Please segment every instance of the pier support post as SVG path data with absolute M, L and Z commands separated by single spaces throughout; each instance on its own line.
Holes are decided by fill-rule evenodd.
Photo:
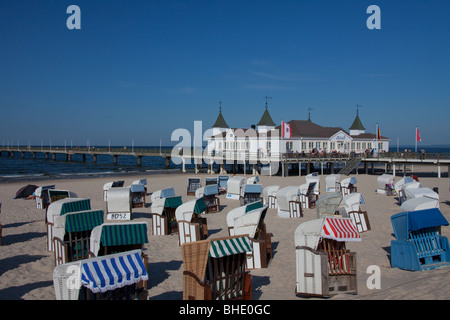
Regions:
M 54 160 L 55 162 L 56 158 L 56 153 L 52 153 L 52 160 Z
M 437 167 L 438 167 L 438 178 L 441 178 L 441 167 L 439 163 Z
M 396 165 L 394 162 L 392 165 L 392 174 L 395 178 L 396 172 Z
M 97 154 L 93 154 L 93 163 L 97 163 Z
M 138 166 L 142 166 L 142 156 L 137 156 L 137 164 Z M 166 166 L 167 168 L 167 164 L 166 162 Z
M 182 157 L 182 172 L 185 173 L 186 173 L 186 166 L 185 168 L 186 161 L 184 157 Z
M 32 158 L 35 159 L 36 159 L 36 154 L 38 153 L 34 152 L 32 154 Z
M 85 162 L 86 162 L 86 154 L 82 154 L 82 161 Z
M 118 156 L 117 155 L 113 155 L 113 163 L 116 164 L 117 164 L 118 160 Z
M 170 168 L 170 160 L 171 158 L 170 157 L 166 157 L 165 160 L 165 166 L 166 168 Z

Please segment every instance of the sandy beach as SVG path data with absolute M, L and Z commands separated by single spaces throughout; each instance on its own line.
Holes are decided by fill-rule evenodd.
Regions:
M 330 300 L 408 300 L 413 299 L 436 300 L 448 300 L 450 296 L 450 267 L 420 272 L 406 271 L 391 267 L 389 258 L 391 240 L 395 239 L 390 219 L 392 215 L 401 211 L 395 197 L 375 193 L 378 175 L 354 174 L 357 179 L 358 192 L 362 192 L 365 202 L 362 206 L 368 212 L 371 230 L 361 234 L 362 241 L 357 243 L 348 243 L 347 248 L 357 253 L 358 295 L 339 294 L 334 296 Z M 3 244 L 0 248 L 0 300 L 55 300 L 52 275 L 54 266 L 53 253 L 46 251 L 46 241 L 45 210 L 37 209 L 34 200 L 14 199 L 16 191 L 29 183 L 25 182 L 0 183 L 0 200 L 2 204 L 0 222 L 3 226 Z M 272 233 L 273 258 L 266 269 L 252 270 L 253 300 L 304 300 L 295 295 L 296 271 L 294 236 L 295 229 L 303 222 L 316 218 L 316 209 L 304 209 L 304 217 L 287 219 L 277 216 L 276 209 L 269 209 L 265 220 L 268 232 Z M 178 245 L 178 235 L 154 236 L 151 230 L 151 213 L 150 196 L 148 196 L 146 208 L 133 208 L 133 219 L 148 221 L 149 242 L 145 247 L 145 251 L 149 258 L 148 270 L 149 278 L 149 300 L 182 300 L 182 281 L 183 265 L 181 249 Z M 187 178 L 195 174 L 178 174 L 137 176 L 103 177 L 47 181 L 35 181 L 31 184 L 44 185 L 55 184 L 56 188 L 73 191 L 81 198 L 91 198 L 91 208 L 106 210 L 106 204 L 103 200 L 103 185 L 107 182 L 115 180 L 124 180 L 126 186 L 136 179 L 147 178 L 148 193 L 168 187 L 173 187 L 177 195 L 182 195 L 184 202 L 194 198 L 186 195 Z M 450 221 L 450 199 L 449 188 L 450 180 L 446 177 L 438 179 L 435 174 L 419 174 L 433 169 L 416 168 L 422 187 L 439 188 L 441 213 Z M 239 206 L 239 201 L 226 199 L 224 195 L 219 197 L 222 205 L 220 212 L 206 214 L 210 238 L 227 236 L 226 215 L 233 208 Z M 260 181 L 264 187 L 271 185 L 289 186 L 303 184 L 306 176 L 274 177 L 260 176 Z M 372 273 L 368 271 L 368 267 L 373 265 L 378 266 L 381 272 L 381 289 L 369 289 L 366 282 Z M 325 195 L 325 176 L 321 176 L 320 195 Z M 442 227 L 442 234 L 450 238 L 450 227 Z M 203 180 L 210 175 L 198 174 Z M 396 180 L 402 177 L 397 175 Z

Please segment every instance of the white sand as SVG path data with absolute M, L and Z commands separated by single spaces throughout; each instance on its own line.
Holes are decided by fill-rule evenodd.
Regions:
M 348 243 L 347 248 L 357 253 L 358 287 L 358 295 L 338 294 L 330 299 L 450 299 L 450 267 L 420 272 L 414 272 L 391 268 L 389 259 L 390 243 L 394 238 L 390 217 L 401 210 L 395 198 L 375 193 L 378 175 L 357 175 L 357 186 L 364 198 L 372 230 L 361 234 L 362 243 Z M 45 210 L 36 209 L 34 200 L 13 199 L 17 190 L 28 183 L 19 182 L 0 184 L 0 200 L 2 207 L 0 222 L 3 226 L 3 244 L 0 248 L 0 299 L 51 300 L 55 299 L 52 276 L 54 261 L 52 253 L 46 251 L 46 229 L 44 221 Z M 305 209 L 303 218 L 287 219 L 277 217 L 275 209 L 269 209 L 266 218 L 267 231 L 273 233 L 272 242 L 274 255 L 267 268 L 251 271 L 253 278 L 253 299 L 270 300 L 303 300 L 295 296 L 295 261 L 294 232 L 298 225 L 305 221 L 317 218 L 315 209 Z M 147 221 L 149 225 L 149 243 L 144 247 L 149 259 L 148 271 L 149 275 L 149 299 L 154 300 L 182 299 L 182 283 L 183 263 L 177 235 L 155 236 L 151 234 L 151 206 L 133 209 L 133 219 Z M 193 174 L 179 174 L 61 180 L 32 182 L 38 185 L 55 184 L 58 189 L 66 189 L 74 192 L 80 197 L 90 198 L 92 209 L 107 209 L 103 197 L 103 184 L 115 180 L 124 180 L 126 185 L 137 179 L 147 178 L 149 193 L 167 187 L 174 187 L 177 195 L 183 195 L 183 202 L 194 198 L 186 195 L 187 178 Z M 221 198 L 221 212 L 206 214 L 210 237 L 227 236 L 226 217 L 229 210 L 238 206 L 240 201 L 226 199 L 224 194 Z M 450 211 L 449 178 L 441 178 L 419 177 L 423 187 L 438 187 L 440 196 L 440 208 L 446 219 L 450 221 Z M 270 185 L 299 185 L 305 183 L 305 177 L 271 177 L 261 176 L 260 180 L 264 187 Z M 381 269 L 381 289 L 368 289 L 366 282 L 371 274 L 367 273 L 367 268 L 373 264 Z M 321 176 L 321 195 L 325 194 L 325 176 Z M 450 237 L 450 227 L 442 227 L 443 236 Z M 207 174 L 198 174 L 204 180 Z

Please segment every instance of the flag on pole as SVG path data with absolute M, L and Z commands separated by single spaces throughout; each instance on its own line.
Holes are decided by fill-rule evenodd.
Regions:
M 291 128 L 290 124 L 286 123 L 283 120 L 282 123 L 282 138 L 291 138 L 292 134 L 291 136 Z
M 416 141 L 420 142 L 421 140 L 419 129 L 416 127 Z
M 377 133 L 376 134 L 378 142 L 379 141 L 381 140 L 381 135 L 378 123 L 377 124 Z

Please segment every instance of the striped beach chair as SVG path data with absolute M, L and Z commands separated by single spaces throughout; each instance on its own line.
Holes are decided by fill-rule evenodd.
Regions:
M 104 210 L 88 210 L 86 211 L 72 212 L 55 218 L 53 234 L 53 242 L 55 261 L 55 265 L 59 265 L 65 263 L 89 258 L 90 244 L 90 237 L 92 229 L 104 222 Z
M 143 249 L 144 245 L 148 242 L 147 230 L 148 226 L 146 222 L 134 221 L 130 221 L 126 222 L 120 222 L 104 223 L 94 228 L 91 233 L 90 246 L 91 251 L 90 253 L 90 257 L 100 256 L 137 249 Z
M 142 258 L 142 250 L 133 250 L 115 254 L 92 258 L 75 262 L 62 264 L 55 267 L 53 273 L 53 278 L 56 300 L 137 300 L 146 300 L 148 295 L 147 281 L 148 281 L 147 265 Z
M 46 215 L 47 237 L 47 251 L 54 251 L 53 242 L 53 229 L 56 217 L 64 215 L 71 212 L 83 211 L 87 210 L 91 210 L 90 199 L 82 198 L 65 198 L 51 203 L 47 209 Z
M 296 254 L 296 295 L 302 297 L 318 296 L 319 297 L 328 297 L 340 293 L 357 294 L 357 286 L 356 253 L 347 250 L 345 244 L 350 241 L 362 241 L 358 231 L 350 218 L 332 217 L 331 216 L 308 221 L 301 224 L 296 229 L 294 238 Z
M 184 270 L 183 275 L 183 300 L 251 300 L 252 296 L 252 280 L 251 275 L 246 269 L 246 253 L 252 250 L 250 239 L 246 236 L 235 236 L 184 243 L 182 246 L 182 253 Z

